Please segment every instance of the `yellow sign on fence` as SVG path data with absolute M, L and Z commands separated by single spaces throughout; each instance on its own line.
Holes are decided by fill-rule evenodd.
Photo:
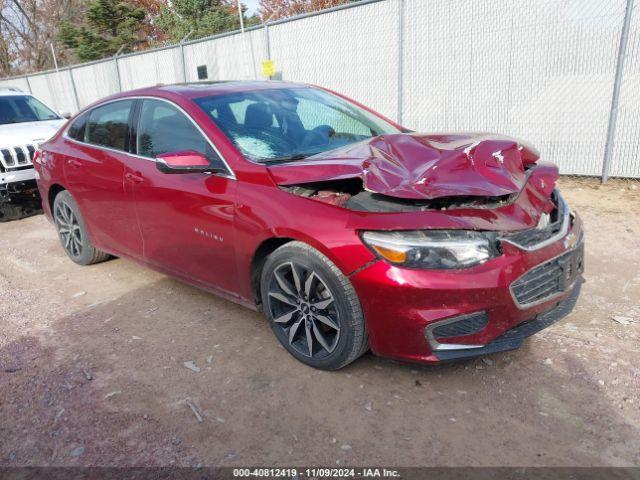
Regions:
M 275 73 L 275 62 L 272 60 L 263 60 L 261 63 L 263 77 L 268 78 L 274 75 Z

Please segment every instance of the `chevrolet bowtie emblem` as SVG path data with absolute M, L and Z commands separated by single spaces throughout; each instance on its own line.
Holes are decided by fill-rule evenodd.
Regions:
M 570 233 L 565 237 L 564 241 L 564 245 L 565 249 L 571 249 L 576 245 L 577 241 L 577 237 L 574 233 Z
M 548 226 L 550 222 L 550 215 L 547 213 L 543 213 L 540 217 L 539 221 L 536 228 L 541 229 L 545 228 Z

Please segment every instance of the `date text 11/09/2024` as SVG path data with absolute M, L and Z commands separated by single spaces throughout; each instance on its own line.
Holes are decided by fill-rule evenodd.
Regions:
M 306 477 L 313 478 L 397 478 L 401 476 L 398 471 L 394 469 L 380 468 L 240 468 L 233 470 L 233 476 L 237 478 L 259 477 L 266 478 L 275 478 L 279 477 L 288 478 Z

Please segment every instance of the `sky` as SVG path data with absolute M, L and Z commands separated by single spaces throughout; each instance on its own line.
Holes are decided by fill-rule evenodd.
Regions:
M 247 14 L 250 15 L 257 12 L 259 0 L 241 0 L 247 7 L 248 9 Z

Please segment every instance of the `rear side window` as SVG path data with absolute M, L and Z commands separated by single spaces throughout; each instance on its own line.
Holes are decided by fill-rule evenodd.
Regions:
M 128 122 L 133 102 L 132 100 L 124 100 L 110 103 L 96 108 L 89 112 L 89 116 L 85 128 L 85 133 L 84 137 L 86 142 L 119 150 L 126 151 L 128 146 Z
M 77 118 L 70 126 L 67 132 L 67 136 L 75 140 L 84 142 L 85 140 L 86 121 L 87 121 L 88 114 L 85 113 Z
M 206 138 L 188 117 L 178 109 L 167 102 L 156 100 L 143 100 L 137 131 L 137 155 L 154 158 L 161 154 L 189 150 L 194 150 L 204 155 L 214 165 L 224 169 L 224 165 Z

